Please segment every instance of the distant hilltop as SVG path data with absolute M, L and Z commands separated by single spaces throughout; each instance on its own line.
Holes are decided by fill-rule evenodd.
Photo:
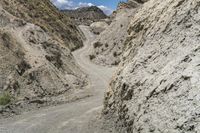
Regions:
M 90 25 L 91 23 L 96 22 L 102 19 L 106 19 L 108 17 L 101 9 L 96 6 L 92 6 L 88 7 L 83 7 L 73 10 L 62 10 L 62 12 L 64 12 L 66 14 L 79 25 L 82 24 L 86 25 Z

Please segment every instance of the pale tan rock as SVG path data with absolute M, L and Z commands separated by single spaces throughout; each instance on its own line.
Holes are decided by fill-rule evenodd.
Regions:
M 70 46 L 63 45 L 62 41 L 57 38 L 55 38 L 48 32 L 41 28 L 41 27 L 17 17 L 6 10 L 0 5 L 0 72 L 0 96 L 7 92 L 11 97 L 11 101 L 0 114 L 0 117 L 4 116 L 5 117 L 15 114 L 45 106 L 57 104 L 67 102 L 70 95 L 86 86 L 87 84 L 86 76 L 80 69 L 76 63 L 72 55 L 70 50 Z M 79 40 L 76 41 L 81 41 L 81 37 Z M 75 33 L 77 32 L 75 28 Z
M 107 29 L 108 25 L 109 26 L 106 22 L 102 21 L 98 22 L 95 22 L 90 25 L 90 27 L 93 33 L 98 35 L 106 29 Z
M 124 2 L 119 4 L 117 11 L 115 11 L 111 17 L 112 22 L 111 23 L 97 38 L 94 42 L 94 46 L 96 42 L 97 43 L 99 43 L 103 44 L 99 47 L 94 47 L 94 49 L 92 53 L 91 51 L 91 56 L 96 57 L 93 59 L 93 63 L 94 62 L 101 65 L 117 65 L 120 63 L 121 59 L 120 60 L 122 52 L 123 53 L 125 45 L 124 44 L 126 39 L 128 35 L 128 32 L 127 32 L 129 24 L 131 19 L 135 14 L 140 7 L 142 5 L 136 2 L 135 2 L 134 6 L 128 2 L 129 3 L 127 3 Z
M 119 72 L 118 72 L 112 82 L 105 99 L 105 106 L 104 110 L 105 118 L 111 121 L 115 121 L 116 123 L 113 127 L 116 131 L 115 133 L 119 132 L 138 133 L 160 132 L 165 133 L 178 133 L 182 132 L 193 133 L 200 131 L 199 112 L 200 84 L 199 86 L 200 73 L 199 69 L 200 59 L 199 51 L 200 43 L 199 37 L 200 27 L 199 29 L 200 11 L 199 0 L 151 0 L 145 4 L 132 19 L 128 32 L 129 32 L 129 37 L 124 45 L 126 45 L 122 63 L 121 62 Z

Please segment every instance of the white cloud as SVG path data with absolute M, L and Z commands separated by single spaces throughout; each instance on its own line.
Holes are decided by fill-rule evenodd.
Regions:
M 104 11 L 105 14 L 110 15 L 113 11 L 113 10 L 105 6 L 102 5 L 97 7 Z
M 67 0 L 57 0 L 57 2 L 62 4 L 71 3 L 71 1 Z
M 60 9 L 73 9 L 74 7 L 74 2 L 71 0 L 51 0 L 51 1 L 54 5 Z
M 93 6 L 95 5 L 91 3 L 87 3 L 79 2 L 78 6 L 79 4 L 79 7 L 88 7 Z
M 76 9 L 82 7 L 96 6 L 92 3 L 80 2 L 77 4 L 74 3 L 73 0 L 51 0 L 54 5 L 60 9 Z M 101 6 L 97 6 L 102 10 L 103 10 L 105 14 L 110 15 L 113 11 L 113 10 L 103 5 L 99 5 Z

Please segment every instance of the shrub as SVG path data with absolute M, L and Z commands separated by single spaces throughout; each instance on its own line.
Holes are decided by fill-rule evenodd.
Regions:
M 11 97 L 8 93 L 4 93 L 0 95 L 0 105 L 6 105 L 11 102 Z
M 93 60 L 95 57 L 95 55 L 89 55 L 90 60 Z
M 117 52 L 114 52 L 113 55 L 115 57 L 119 56 L 118 55 Z
M 18 49 L 17 49 L 15 53 L 16 53 L 17 57 L 22 58 L 25 56 L 25 53 Z
M 120 61 L 116 61 L 111 64 L 112 65 L 116 66 L 119 65 Z
M 5 47 L 10 48 L 11 38 L 9 34 L 8 33 L 4 33 L 2 36 L 3 43 Z
M 107 42 L 105 45 L 106 48 L 109 46 Z
M 97 42 L 93 44 L 94 48 L 101 47 L 103 44 L 101 42 Z

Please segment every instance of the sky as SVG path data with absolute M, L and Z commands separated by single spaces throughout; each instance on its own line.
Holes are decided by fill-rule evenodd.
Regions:
M 80 7 L 94 6 L 94 5 L 99 7 L 101 9 L 108 15 L 109 15 L 116 9 L 117 5 L 120 1 L 127 1 L 125 0 L 51 0 L 53 4 L 59 8 L 60 9 L 76 9 Z

